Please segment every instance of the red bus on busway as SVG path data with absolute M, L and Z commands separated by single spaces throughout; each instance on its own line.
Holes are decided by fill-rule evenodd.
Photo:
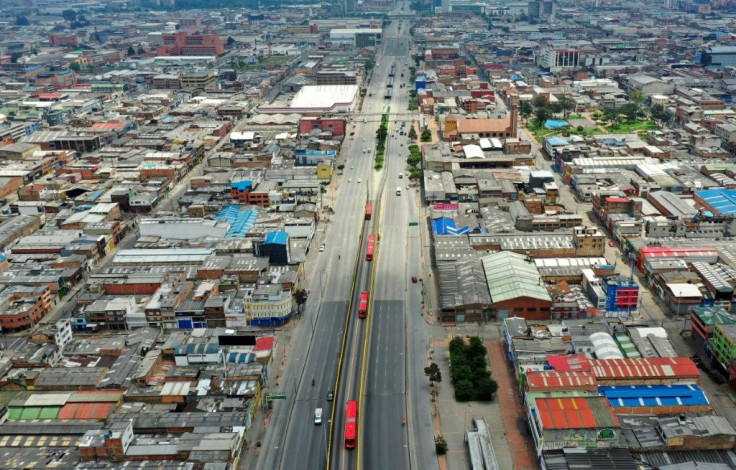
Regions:
M 367 244 L 366 253 L 366 260 L 368 261 L 372 261 L 374 256 L 375 242 L 375 236 L 373 235 L 369 235 Z
M 365 220 L 371 220 L 372 216 L 372 204 L 368 203 L 365 207 Z
M 346 408 L 345 440 L 345 448 L 352 449 L 356 447 L 357 422 L 358 406 L 357 401 L 348 401 Z
M 366 290 L 360 293 L 360 299 L 358 311 L 359 318 L 367 318 L 368 303 L 369 299 L 369 294 Z

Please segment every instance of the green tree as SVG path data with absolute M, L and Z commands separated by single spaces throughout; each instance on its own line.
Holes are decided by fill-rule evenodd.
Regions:
M 436 453 L 439 455 L 444 455 L 446 454 L 448 450 L 448 446 L 446 441 L 442 435 L 438 435 L 435 439 L 435 445 Z
M 145 54 L 145 51 L 142 46 L 139 46 L 137 52 L 138 55 L 142 55 Z
M 631 101 L 637 104 L 637 106 L 641 106 L 643 103 L 645 99 L 645 95 L 639 90 L 634 90 L 629 93 L 629 97 Z
M 633 102 L 629 102 L 620 107 L 620 112 L 629 122 L 634 121 L 639 110 L 639 106 Z
M 558 102 L 562 111 L 565 120 L 569 115 L 570 111 L 574 109 L 575 105 L 574 101 L 568 96 L 563 96 Z
M 537 122 L 537 128 L 542 128 L 548 119 L 550 118 L 551 114 L 550 110 L 546 107 L 537 107 L 534 112 L 535 118 Z
M 468 351 L 468 355 L 475 357 L 479 357 L 485 361 L 485 356 L 487 352 L 487 349 L 483 343 L 481 338 L 477 336 L 474 336 L 469 339 Z
M 449 351 L 451 355 L 456 355 L 460 354 L 460 355 L 464 354 L 465 348 L 465 344 L 464 339 L 459 336 L 457 336 L 451 340 L 449 346 Z
M 135 55 L 135 50 L 132 45 L 128 47 L 127 54 L 129 56 L 131 56 Z
M 20 58 L 22 57 L 22 53 L 20 52 L 13 52 L 11 56 L 11 63 L 17 63 Z
M 532 103 L 535 108 L 538 108 L 547 106 L 548 102 L 548 101 L 545 96 L 541 95 L 537 95 L 532 99 Z
M 411 140 L 416 140 L 417 138 L 417 134 L 415 129 L 414 126 L 411 126 L 409 131 L 408 136 Z
M 441 372 L 438 365 L 433 362 L 429 366 L 424 368 L 425 375 L 428 376 L 431 383 L 438 382 L 438 383 L 442 381 L 442 377 Z
M 76 11 L 71 9 L 67 9 L 67 10 L 62 11 L 62 18 L 67 21 L 72 22 L 76 20 L 77 16 Z
M 419 180 L 423 178 L 423 170 L 419 168 L 414 167 L 410 169 L 410 174 L 409 179 L 412 180 Z
M 375 65 L 373 61 L 369 59 L 368 59 L 364 61 L 364 66 L 366 70 L 370 70 L 374 68 Z
M 651 107 L 650 112 L 652 118 L 666 124 L 670 123 L 674 117 L 672 113 L 666 110 L 664 106 L 658 104 Z
M 82 68 L 80 64 L 77 62 L 73 62 L 69 64 L 69 69 L 75 72 L 76 73 L 80 72 L 81 68 Z
M 534 108 L 531 102 L 527 100 L 525 100 L 520 102 L 519 107 L 519 114 L 520 114 L 522 118 L 527 119 L 534 113 Z
M 604 109 L 603 114 L 604 114 L 604 118 L 609 121 L 616 122 L 618 121 L 621 113 L 620 109 L 616 107 L 609 107 Z
M 298 288 L 294 293 L 294 299 L 297 304 L 298 313 L 301 313 L 301 308 L 306 302 L 308 298 L 308 294 L 306 290 L 302 288 Z
M 432 138 L 432 135 L 430 130 L 428 129 L 424 129 L 421 134 L 421 141 L 424 142 L 431 142 Z
M 27 26 L 31 24 L 26 16 L 18 15 L 15 20 L 15 25 L 18 26 Z
M 230 35 L 227 39 L 227 45 L 228 47 L 232 47 L 235 43 L 236 42 L 234 38 L 231 36 Z
M 488 401 L 492 400 L 494 395 L 498 388 L 497 382 L 490 377 L 490 373 L 488 376 L 481 378 L 475 385 L 475 397 L 477 400 Z
M 548 105 L 547 108 L 551 113 L 552 115 L 556 115 L 561 113 L 562 111 L 562 106 L 559 102 L 553 102 Z
M 456 400 L 460 402 L 464 402 L 472 400 L 474 396 L 474 390 L 473 383 L 469 380 L 465 379 L 455 383 L 455 396 Z

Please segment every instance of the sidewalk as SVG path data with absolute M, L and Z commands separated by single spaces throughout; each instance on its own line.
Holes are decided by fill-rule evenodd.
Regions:
M 448 342 L 456 332 L 435 324 L 433 328 L 433 336 L 431 346 L 433 352 L 432 361 L 438 364 L 441 372 L 443 381 L 436 387 L 438 394 L 434 403 L 433 415 L 437 411 L 435 419 L 435 433 L 444 437 L 448 445 L 448 451 L 445 459 L 440 459 L 440 468 L 453 470 L 469 468 L 470 464 L 468 449 L 464 439 L 466 429 L 473 428 L 473 419 L 485 419 L 491 432 L 491 440 L 500 469 L 524 468 L 515 466 L 510 449 L 514 444 L 507 439 L 507 433 L 501 425 L 503 419 L 502 415 L 504 403 L 498 399 L 491 402 L 469 402 L 465 403 L 457 402 L 454 397 L 454 389 L 450 379 Z M 493 329 L 489 327 L 486 332 L 490 333 Z M 473 331 L 478 327 L 474 326 Z
M 485 344 L 488 350 L 490 368 L 494 379 L 498 384 L 498 390 L 496 394 L 496 401 L 502 409 L 501 415 L 504 432 L 513 461 L 513 468 L 517 470 L 530 470 L 539 468 L 533 444 L 530 438 L 525 437 L 519 429 L 525 429 L 523 422 L 526 419 L 519 395 L 519 389 L 512 370 L 508 362 L 502 341 L 498 339 L 493 340 L 486 340 Z M 490 422 L 490 429 L 495 428 Z

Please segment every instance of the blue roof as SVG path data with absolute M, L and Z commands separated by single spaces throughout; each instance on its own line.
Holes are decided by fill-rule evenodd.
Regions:
M 5 254 L 0 253 L 0 261 L 5 261 L 7 257 Z
M 606 397 L 614 408 L 621 407 L 686 406 L 707 405 L 709 402 L 703 391 L 697 384 L 674 384 L 672 385 L 651 385 L 629 386 L 599 386 L 598 390 L 600 394 Z
M 547 139 L 547 141 L 550 145 L 555 146 L 561 146 L 568 145 L 569 141 L 566 139 L 559 137 L 552 137 Z
M 552 130 L 553 129 L 557 129 L 568 128 L 571 126 L 566 121 L 562 120 L 548 120 L 544 123 L 545 128 Z
M 444 217 L 442 217 L 437 219 L 432 222 L 434 233 L 438 235 L 444 235 L 448 234 L 450 230 L 455 230 L 455 225 L 454 220 Z
M 226 238 L 243 238 L 249 230 L 255 223 L 257 219 L 258 212 L 254 210 L 245 210 L 237 205 L 225 205 L 216 216 L 217 220 L 225 219 L 229 222 L 230 226 L 226 234 Z
M 288 233 L 283 231 L 273 231 L 275 232 L 270 232 L 266 234 L 265 242 L 268 244 L 277 244 L 286 245 L 288 241 Z
M 252 182 L 249 180 L 245 180 L 243 181 L 235 182 L 231 182 L 231 187 L 232 189 L 236 189 L 240 191 L 244 191 L 253 187 Z
M 103 193 L 103 191 L 101 190 L 96 190 L 88 197 L 87 201 L 92 202 L 96 201 Z
M 696 195 L 703 200 L 713 209 L 721 215 L 736 215 L 736 189 L 715 188 L 707 190 L 697 191 Z
M 255 356 L 253 353 L 244 353 L 232 352 L 227 354 L 227 362 L 232 363 L 241 364 L 245 364 L 254 362 Z
M 442 217 L 437 219 L 432 222 L 434 233 L 438 235 L 459 235 L 466 234 L 472 230 L 467 226 L 457 228 L 454 220 L 446 217 Z
M 220 349 L 219 344 L 213 343 L 198 343 L 194 344 L 190 344 L 180 345 L 175 348 L 174 354 L 178 356 L 193 354 L 212 354 L 217 353 Z

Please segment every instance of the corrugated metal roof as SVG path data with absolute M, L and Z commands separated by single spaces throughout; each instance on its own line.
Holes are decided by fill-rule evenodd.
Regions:
M 596 379 L 589 372 L 567 371 L 531 371 L 526 373 L 526 382 L 529 390 L 539 389 L 560 388 L 572 389 L 581 388 L 594 388 L 596 385 Z
M 542 281 L 537 268 L 533 262 L 527 261 L 524 256 L 514 252 L 502 251 L 482 258 L 482 263 L 491 296 L 491 300 L 495 303 L 522 297 L 528 297 L 551 302 L 552 300 Z
M 58 419 L 102 420 L 106 420 L 113 410 L 116 405 L 113 403 L 71 403 L 62 407 L 58 415 Z
M 265 243 L 270 244 L 275 244 L 286 245 L 288 241 L 288 233 L 281 231 L 273 231 L 275 232 L 270 232 L 266 234 Z
M 672 385 L 650 385 L 610 386 L 598 386 L 599 392 L 608 399 L 613 407 L 633 407 L 682 406 L 708 405 L 709 401 L 700 387 L 694 384 L 674 384 Z
M 660 357 L 658 358 L 624 359 L 596 359 L 590 360 L 591 369 L 598 380 L 606 379 L 658 378 L 685 379 L 700 378 L 700 371 L 689 357 Z
M 569 397 L 565 398 L 536 398 L 535 405 L 544 429 L 571 429 L 594 428 L 618 428 L 619 424 L 611 406 L 604 397 Z

